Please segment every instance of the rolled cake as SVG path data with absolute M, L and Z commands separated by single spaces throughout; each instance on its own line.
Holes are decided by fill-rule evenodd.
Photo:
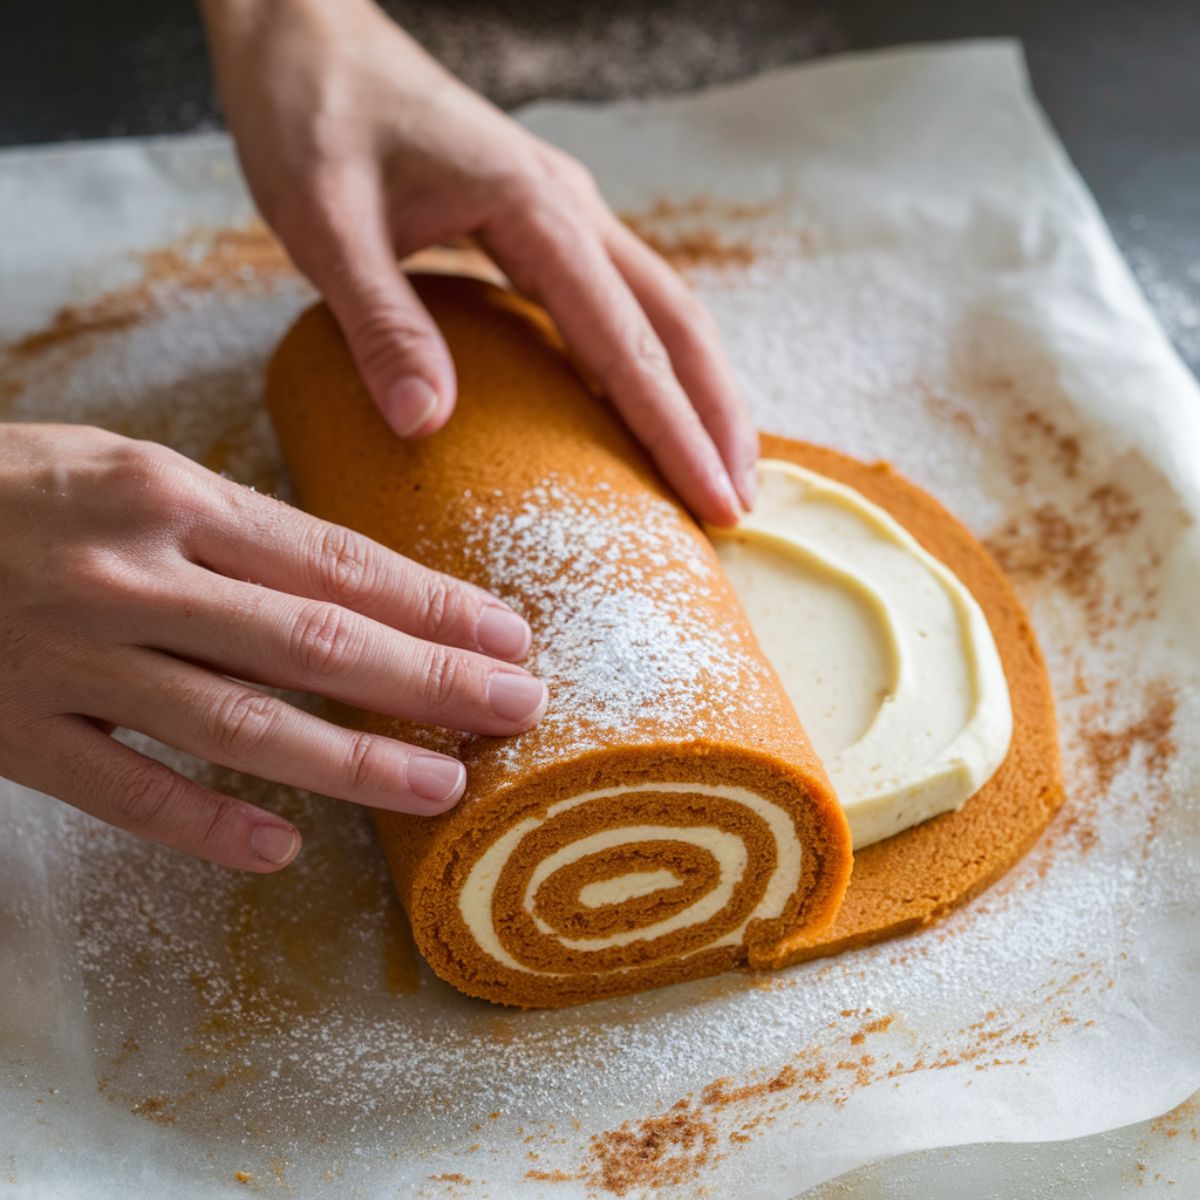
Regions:
M 815 941 L 831 923 L 847 885 L 851 860 L 849 830 L 830 784 L 705 537 L 607 407 L 585 391 L 545 318 L 510 293 L 475 280 L 427 277 L 414 281 L 451 348 L 458 374 L 458 408 L 445 430 L 418 444 L 393 438 L 368 399 L 331 315 L 320 305 L 304 314 L 284 339 L 268 371 L 268 404 L 302 505 L 319 516 L 349 526 L 418 561 L 489 589 L 521 611 L 534 629 L 530 666 L 550 687 L 549 710 L 534 729 L 506 740 L 421 728 L 369 713 L 355 714 L 356 725 L 459 756 L 469 771 L 467 793 L 455 809 L 435 818 L 377 812 L 379 834 L 418 946 L 435 972 L 463 991 L 498 1002 L 531 1007 L 560 1006 L 707 975 L 771 957 L 785 937 Z

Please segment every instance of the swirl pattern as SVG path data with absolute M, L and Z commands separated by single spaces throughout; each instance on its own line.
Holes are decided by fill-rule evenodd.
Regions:
M 459 895 L 459 915 L 479 949 L 508 970 L 555 976 L 600 976 L 683 959 L 702 950 L 741 945 L 751 921 L 779 919 L 800 883 L 802 851 L 791 816 L 779 805 L 742 787 L 666 782 L 595 790 L 556 803 L 542 816 L 519 820 L 492 842 L 472 864 Z M 589 887 L 600 902 L 587 903 Z
M 527 664 L 550 688 L 550 708 L 535 727 L 512 738 L 470 737 L 361 712 L 350 717 L 360 727 L 459 756 L 468 770 L 468 790 L 456 808 L 435 818 L 378 812 L 375 822 L 416 941 L 435 973 L 463 991 L 498 1002 L 532 1007 L 565 1005 L 702 976 L 756 961 L 781 936 L 821 929 L 831 920 L 850 873 L 849 833 L 832 789 L 703 532 L 668 490 L 611 412 L 587 393 L 539 312 L 503 291 L 472 281 L 442 278 L 416 284 L 456 359 L 459 389 L 455 417 L 436 437 L 417 443 L 386 437 L 329 313 L 319 308 L 304 315 L 278 350 L 268 378 L 268 403 L 300 497 L 308 509 L 504 598 L 530 620 L 534 644 Z

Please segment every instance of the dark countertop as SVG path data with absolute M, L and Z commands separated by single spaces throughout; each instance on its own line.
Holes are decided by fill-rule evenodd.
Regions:
M 387 8 L 456 73 L 506 107 L 539 97 L 603 98 L 685 90 L 822 54 L 908 42 L 998 35 L 1016 37 L 1024 43 L 1035 88 L 1167 329 L 1194 370 L 1200 372 L 1200 72 L 1200 11 L 1195 0 L 900 0 L 659 0 L 651 6 L 642 0 L 389 0 Z M 203 36 L 192 0 L 7 0 L 0 53 L 0 146 L 85 138 L 177 132 L 220 127 L 220 117 L 210 83 Z

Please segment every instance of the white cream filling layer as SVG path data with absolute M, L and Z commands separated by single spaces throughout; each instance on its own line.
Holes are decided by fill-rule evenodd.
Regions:
M 761 460 L 757 506 L 732 530 L 709 530 L 716 550 L 768 659 L 772 662 L 835 786 L 858 849 L 965 803 L 1001 765 L 1011 740 L 1012 718 L 1008 687 L 994 639 L 979 605 L 954 574 L 924 549 L 892 516 L 855 490 L 785 461 Z
M 534 867 L 522 903 L 537 927 L 567 949 L 595 951 L 658 938 L 706 921 L 722 911 L 744 874 L 749 856 L 745 844 L 735 834 L 710 826 L 691 827 L 633 825 L 602 830 L 561 847 Z M 534 898 L 540 884 L 554 872 L 590 854 L 629 845 L 643 845 L 656 840 L 686 841 L 710 853 L 719 865 L 718 884 L 692 904 L 664 920 L 642 928 L 589 939 L 563 939 L 534 914 Z M 787 810 L 746 788 L 696 783 L 649 783 L 590 791 L 555 803 L 543 814 L 520 821 L 495 840 L 472 866 L 458 898 L 459 914 L 478 946 L 496 961 L 513 970 L 550 975 L 561 974 L 528 967 L 515 959 L 501 943 L 493 926 L 492 902 L 502 871 L 522 840 L 551 818 L 584 804 L 603 803 L 624 795 L 646 792 L 680 792 L 720 797 L 746 806 L 766 823 L 775 841 L 776 863 L 761 898 L 751 914 L 735 928 L 700 949 L 739 943 L 750 920 L 778 918 L 800 881 L 802 850 Z M 661 888 L 678 886 L 673 872 L 638 871 L 586 886 L 605 903 L 619 903 L 634 896 L 653 894 L 646 886 L 648 876 L 655 876 Z
M 648 842 L 674 840 L 687 842 L 707 851 L 716 859 L 719 867 L 719 884 L 694 904 L 666 919 L 644 927 L 595 938 L 575 939 L 557 936 L 559 943 L 566 948 L 578 950 L 599 950 L 663 936 L 710 919 L 724 908 L 744 874 L 747 858 L 746 848 L 739 837 L 712 827 L 681 828 L 674 826 L 633 825 L 596 833 L 562 848 L 538 864 L 531 876 L 524 898 L 526 912 L 533 913 L 534 899 L 541 883 L 555 871 L 588 855 L 626 845 L 643 845 Z M 534 914 L 534 923 L 541 933 L 556 936 L 552 926 Z M 622 901 L 629 895 L 614 887 L 613 891 Z
M 623 902 L 677 887 L 682 881 L 671 871 L 662 869 L 648 872 L 631 872 L 627 874 L 585 884 L 579 889 L 578 902 L 587 908 L 598 908 Z

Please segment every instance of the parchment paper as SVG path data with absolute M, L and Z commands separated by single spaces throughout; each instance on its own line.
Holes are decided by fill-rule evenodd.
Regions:
M 761 425 L 895 463 L 986 537 L 1029 603 L 1059 697 L 1070 801 L 1045 838 L 1010 876 L 948 922 L 908 939 L 770 976 L 735 975 L 559 1013 L 511 1013 L 459 997 L 416 963 L 363 815 L 343 805 L 188 768 L 295 816 L 307 836 L 302 860 L 281 876 L 248 880 L 140 843 L 20 788 L 0 786 L 0 1195 L 243 1194 L 248 1190 L 315 1196 L 788 1196 L 872 1159 L 933 1146 L 1078 1137 L 1162 1113 L 1200 1086 L 1200 1043 L 1194 1032 L 1200 953 L 1196 718 L 1200 631 L 1192 610 L 1200 575 L 1200 397 L 1135 287 L 1091 201 L 1030 97 L 1016 47 L 984 42 L 828 60 L 698 96 L 638 104 L 535 106 L 522 119 L 587 162 L 610 199 L 681 267 L 714 310 Z M 82 419 L 165 441 L 250 485 L 285 488 L 257 400 L 268 350 L 309 293 L 257 232 L 226 141 L 210 137 L 0 155 L 0 409 L 11 419 Z

